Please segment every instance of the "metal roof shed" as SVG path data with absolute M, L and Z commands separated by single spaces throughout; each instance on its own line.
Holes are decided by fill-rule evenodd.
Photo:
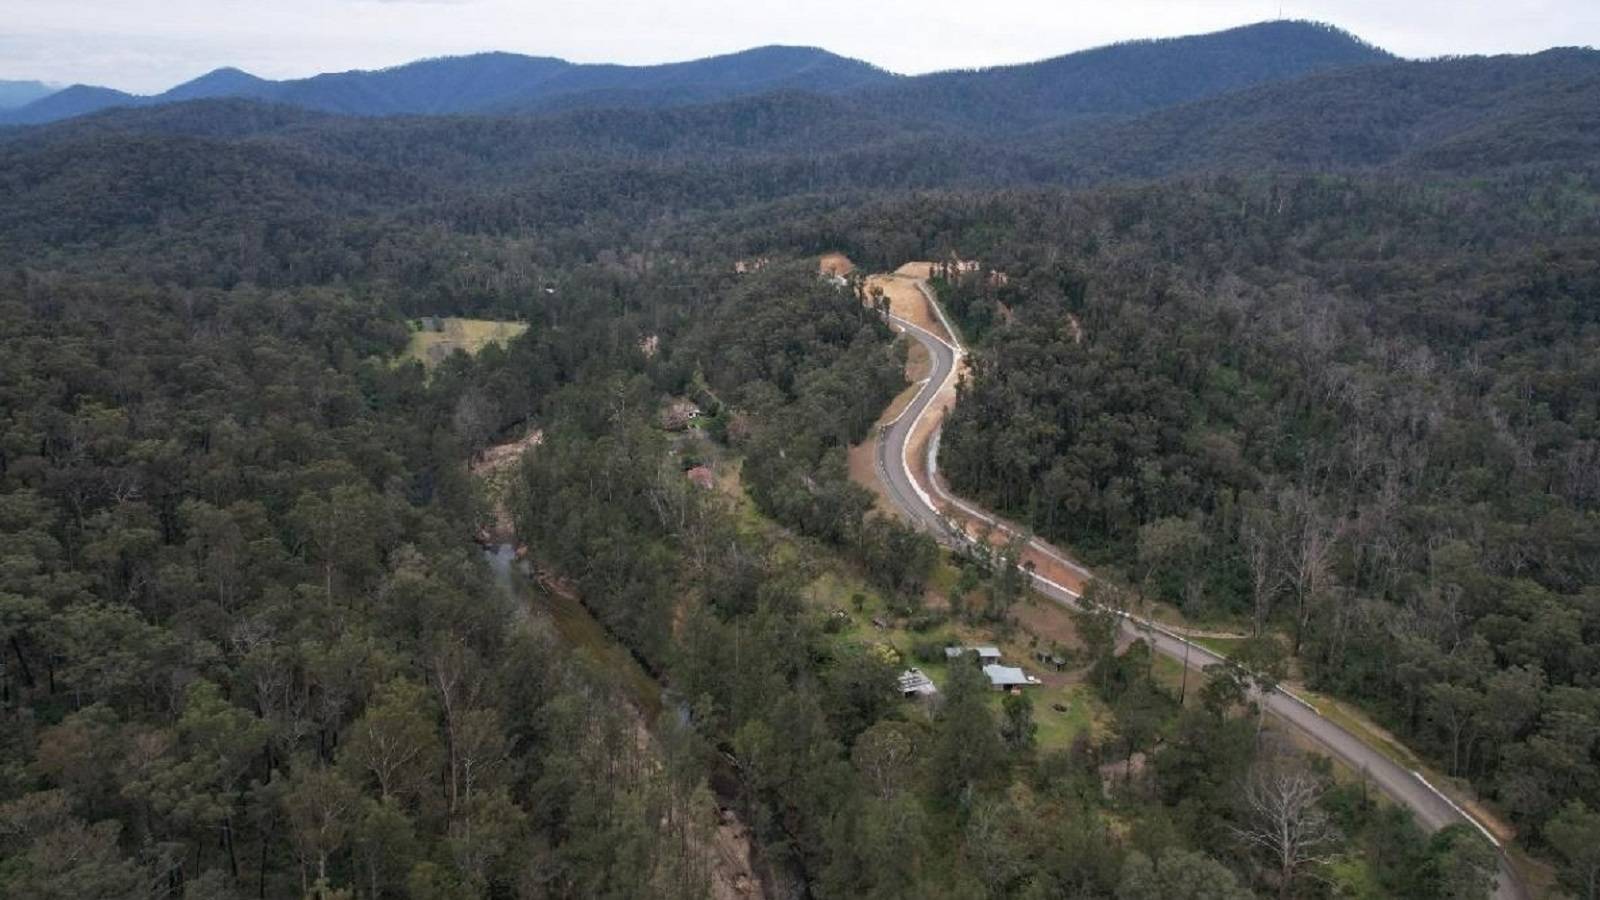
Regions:
M 901 673 L 898 677 L 899 686 L 902 693 L 907 696 L 931 696 L 938 693 L 937 687 L 919 668 L 911 668 Z
M 1019 668 L 991 664 L 983 667 L 983 672 L 989 679 L 993 687 L 1003 690 L 1013 687 L 1036 685 L 1040 683 L 1038 679 L 1027 675 Z

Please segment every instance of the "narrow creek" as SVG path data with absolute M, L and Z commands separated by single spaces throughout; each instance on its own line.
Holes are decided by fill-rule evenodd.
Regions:
M 554 628 L 565 644 L 604 668 L 617 677 L 640 712 L 647 727 L 655 722 L 663 707 L 663 688 L 642 666 L 575 597 L 543 589 L 534 581 L 528 562 L 517 559 L 514 545 L 504 543 L 485 548 L 484 552 L 500 590 L 515 602 L 515 608 L 523 612 L 542 611 L 548 615 Z
M 649 732 L 668 701 L 664 688 L 574 595 L 543 588 L 533 576 L 529 562 L 517 559 L 514 544 L 502 543 L 483 549 L 499 590 L 512 600 L 519 615 L 547 614 L 558 636 L 566 645 L 616 676 L 639 713 L 640 724 Z M 765 900 L 769 890 L 755 862 L 758 854 L 749 830 L 735 811 L 737 782 L 724 764 L 713 763 L 709 779 L 721 813 L 705 849 L 711 878 L 710 900 Z

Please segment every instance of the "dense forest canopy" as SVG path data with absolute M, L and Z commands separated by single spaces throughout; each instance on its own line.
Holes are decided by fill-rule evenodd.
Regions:
M 981 347 L 943 442 L 943 468 L 958 489 L 1011 511 L 1095 561 L 1118 567 L 1195 618 L 1243 621 L 1255 632 L 1282 626 L 1316 686 L 1365 700 L 1398 732 L 1480 785 L 1536 840 L 1570 799 L 1599 806 L 1600 664 L 1600 368 L 1600 230 L 1593 179 L 1572 178 L 1550 186 L 1519 179 L 1493 187 L 1458 185 L 1454 189 L 1322 179 L 1195 184 L 1182 194 L 1156 189 L 1014 207 L 1005 286 L 971 275 L 945 281 L 940 294 Z M 947 240 L 964 247 L 993 220 L 955 224 Z M 1024 236 L 1070 232 L 1076 240 L 1031 242 Z
M 1249 690 L 1292 676 L 1365 709 L 1435 767 L 1471 785 L 1573 896 L 1594 897 L 1600 837 L 1600 197 L 1593 146 L 1600 55 L 1582 49 L 1511 58 L 1400 62 L 1337 31 L 1284 22 L 1202 38 L 1123 45 L 1026 67 L 903 80 L 816 52 L 773 47 L 647 78 L 522 58 L 476 58 L 493 69 L 582 82 L 556 99 L 514 107 L 463 60 L 366 75 L 419 105 L 335 112 L 437 112 L 478 94 L 504 115 L 364 118 L 303 109 L 241 72 L 218 72 L 162 104 L 0 135 L 0 895 L 26 897 L 702 897 L 722 890 L 729 834 L 748 834 L 761 897 L 1483 898 L 1497 857 L 1461 826 L 1430 835 L 1352 774 L 1306 758 L 1256 712 Z M 1239 631 L 1243 665 L 1175 683 L 1145 642 L 1120 643 L 1111 613 L 1078 615 L 1066 656 L 1099 720 L 1072 740 L 1047 745 L 1041 727 L 1069 713 L 993 693 L 976 668 L 951 665 L 940 705 L 904 702 L 895 680 L 906 665 L 941 666 L 956 635 L 1018 636 L 1023 580 L 989 557 L 946 554 L 851 479 L 852 457 L 917 364 L 858 278 L 819 280 L 815 256 L 833 250 L 882 272 L 912 260 L 980 259 L 972 273 L 941 265 L 933 289 L 975 351 L 941 445 L 951 486 L 1058 541 L 1107 574 L 1100 595 L 1163 602 L 1202 627 Z M 472 540 L 496 524 L 496 498 L 539 575 L 539 598 L 572 597 L 661 693 L 642 699 L 628 678 L 571 645 Z M 521 336 L 426 367 L 401 360 L 420 316 L 510 319 Z M 492 444 L 521 436 L 532 447 L 495 499 L 469 473 Z M 702 418 L 682 433 L 663 428 L 660 410 L 691 401 Z M 889 628 L 912 636 L 907 660 L 882 651 Z M 817 584 L 845 584 L 837 605 L 818 605 Z M 685 476 L 716 463 L 712 490 Z
M 188 267 L 225 287 L 246 271 L 250 280 L 282 285 L 310 265 L 316 277 L 372 277 L 370 243 L 403 242 L 420 227 L 439 225 L 452 232 L 541 235 L 591 259 L 620 229 L 633 241 L 693 237 L 687 223 L 699 215 L 705 229 L 754 205 L 937 189 L 1055 185 L 1078 186 L 1198 172 L 1402 172 L 1464 176 L 1497 171 L 1560 172 L 1592 165 L 1600 84 L 1600 52 L 1566 49 L 1528 57 L 1378 63 L 1337 69 L 1186 103 L 1056 127 L 966 127 L 935 114 L 950 98 L 930 97 L 911 113 L 856 97 L 787 91 L 682 108 L 580 110 L 532 117 L 359 119 L 240 100 L 200 100 L 88 117 L 39 129 L 0 129 L 0 188 L 15 199 L 0 212 L 6 262 L 115 253 L 144 275 L 170 279 L 149 242 L 180 239 L 212 265 Z M 290 259 L 318 247 L 323 260 Z

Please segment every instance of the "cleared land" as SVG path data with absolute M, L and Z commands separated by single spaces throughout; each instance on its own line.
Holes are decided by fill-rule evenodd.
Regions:
M 948 341 L 949 335 L 930 308 L 918 285 L 924 276 L 916 273 L 931 269 L 932 263 L 908 263 L 891 275 L 870 275 L 865 282 L 869 298 L 879 289 L 888 300 L 891 312 L 896 316 L 911 322 Z
M 529 325 L 520 322 L 459 318 L 440 319 L 440 330 L 426 330 L 417 320 L 411 323 L 414 329 L 408 348 L 401 358 L 401 363 L 415 360 L 430 368 L 435 367 L 458 349 L 474 356 L 490 344 L 503 345 L 525 333 Z
M 819 273 L 823 275 L 848 275 L 856 269 L 855 263 L 842 253 L 835 252 L 822 255 L 819 260 Z
M 1058 605 L 1031 595 L 1013 608 L 1019 626 L 1005 631 L 980 623 L 945 620 L 923 630 L 891 610 L 890 599 L 856 567 L 842 561 L 762 514 L 743 487 L 738 459 L 722 457 L 722 451 L 707 442 L 702 451 L 714 460 L 718 489 L 730 498 L 741 531 L 761 534 L 773 542 L 776 559 L 800 563 L 812 573 L 802 596 L 820 618 L 843 615 L 830 636 L 841 648 L 857 646 L 892 655 L 899 666 L 921 668 L 942 690 L 948 686 L 949 666 L 941 651 L 948 644 L 999 646 L 1008 665 L 1019 665 L 1042 683 L 1027 690 L 1033 700 L 1040 750 L 1067 749 L 1080 735 L 1102 740 L 1113 728 L 1109 712 L 1084 679 L 1086 663 L 1070 612 Z M 952 562 L 943 559 L 930 577 L 921 606 L 930 611 L 948 611 L 950 595 L 959 581 L 959 572 Z M 1042 649 L 1064 654 L 1069 663 L 1060 673 L 1034 659 L 1033 652 Z M 927 375 L 928 359 L 914 356 L 907 364 L 913 380 Z M 928 714 L 929 705 L 906 699 L 905 711 L 914 717 Z M 981 589 L 963 598 L 968 607 L 981 607 L 984 601 Z M 939 648 L 933 659 L 917 659 L 917 646 Z M 862 485 L 876 481 L 868 455 Z M 1002 694 L 996 692 L 989 699 L 998 714 Z M 871 453 L 871 441 L 863 445 Z

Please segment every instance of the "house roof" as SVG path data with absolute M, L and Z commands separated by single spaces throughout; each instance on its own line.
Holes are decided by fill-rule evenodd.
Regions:
M 901 673 L 898 677 L 899 686 L 902 693 L 914 693 L 925 696 L 939 693 L 933 682 L 920 669 L 912 668 Z
M 998 687 L 1005 687 L 1038 684 L 1039 680 L 1026 675 L 1021 668 L 1003 666 L 996 664 L 983 666 L 983 672 L 990 680 L 992 685 Z
M 1002 655 L 1001 651 L 993 646 L 974 646 L 970 647 L 958 646 L 946 646 L 945 651 L 946 658 L 955 659 L 967 653 L 974 653 L 984 659 L 999 659 Z

